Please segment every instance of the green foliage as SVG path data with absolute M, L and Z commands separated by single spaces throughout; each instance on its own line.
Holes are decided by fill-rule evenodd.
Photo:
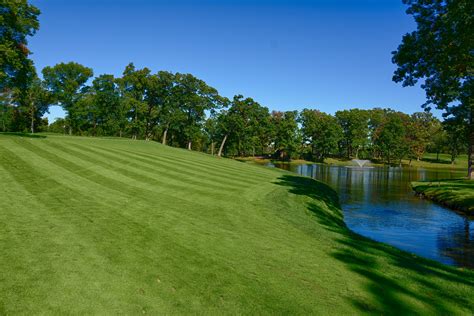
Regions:
M 92 98 L 91 102 L 93 107 L 90 112 L 93 114 L 92 120 L 93 124 L 93 135 L 109 135 L 120 136 L 121 124 L 126 118 L 126 114 L 123 110 L 120 98 L 120 92 L 116 83 L 116 81 L 113 75 L 103 74 L 93 80 L 92 85 Z
M 268 108 L 262 106 L 251 98 L 245 98 L 241 95 L 235 95 L 230 105 L 229 109 L 221 112 L 217 119 L 217 128 L 220 135 L 225 146 L 225 152 L 231 156 L 240 156 L 255 155 L 256 149 L 260 149 L 260 153 L 263 154 L 265 146 L 269 144 L 271 130 L 270 129 L 270 114 Z
M 367 148 L 369 140 L 369 128 L 368 124 L 369 118 L 369 114 L 367 110 L 353 109 L 348 110 L 337 111 L 335 115 L 342 129 L 343 135 L 341 142 L 341 144 L 343 151 L 348 158 L 354 157 L 359 159 L 359 152 Z
M 28 74 L 33 67 L 32 61 L 28 59 L 30 52 L 27 46 L 27 37 L 33 35 L 39 28 L 38 16 L 40 13 L 39 9 L 29 3 L 25 0 L 2 0 L 0 3 L 0 91 L 15 87 L 22 85 L 23 81 L 28 80 Z
M 78 100 L 82 97 L 81 93 L 85 91 L 85 83 L 93 76 L 93 70 L 77 63 L 71 62 L 68 63 L 61 63 L 51 67 L 45 67 L 42 71 L 43 77 L 46 85 L 54 97 L 56 101 L 60 103 L 67 112 L 70 128 L 69 132 L 71 135 L 73 130 L 77 130 L 81 124 L 79 117 L 81 114 L 80 109 L 75 107 Z
M 297 152 L 300 148 L 301 140 L 299 136 L 297 119 L 298 119 L 298 111 L 290 111 L 284 112 L 272 111 L 272 120 L 271 124 L 273 129 L 273 146 L 276 156 L 281 160 L 289 159 L 297 157 Z
M 336 118 L 328 114 L 316 110 L 304 109 L 300 114 L 300 121 L 302 125 L 302 132 L 303 140 L 308 143 L 311 149 L 311 156 L 318 161 L 322 161 L 331 154 L 337 153 L 338 145 L 343 136 L 343 132 L 341 127 L 338 123 Z
M 47 131 L 51 133 L 66 134 L 66 133 L 69 128 L 67 120 L 62 118 L 58 118 L 48 126 Z
M 469 147 L 469 176 L 474 177 L 473 161 L 474 157 L 474 78 L 473 74 L 474 64 L 474 40 L 472 34 L 474 27 L 474 2 L 470 0 L 452 0 L 448 1 L 428 0 L 403 0 L 409 6 L 407 13 L 414 16 L 417 26 L 416 31 L 405 35 L 397 51 L 393 52 L 393 62 L 399 66 L 392 79 L 397 82 L 402 82 L 404 86 L 413 86 L 421 79 L 423 79 L 422 87 L 426 92 L 427 102 L 424 106 L 428 108 L 432 104 L 445 111 L 445 116 L 457 124 L 463 125 L 467 128 Z
M 447 151 L 451 156 L 451 162 L 453 163 L 456 157 L 461 153 L 466 152 L 467 137 L 467 128 L 465 125 L 459 124 L 451 120 L 444 121 L 444 130 L 446 131 Z M 468 158 L 468 164 L 469 162 L 469 156 Z
M 148 81 L 150 74 L 150 70 L 147 68 L 137 70 L 132 62 L 125 68 L 122 78 L 119 81 L 122 95 L 124 99 L 123 101 L 126 108 L 129 109 L 127 115 L 130 122 L 129 126 L 129 130 L 133 138 L 136 139 L 144 132 L 146 123 L 145 123 L 144 118 L 147 112 L 147 105 L 145 101 Z
M 179 128 L 179 132 L 176 136 L 177 141 L 183 145 L 187 145 L 189 150 L 191 148 L 192 142 L 198 139 L 202 129 L 201 130 L 202 125 L 205 121 L 206 115 L 206 111 L 212 111 L 218 108 L 222 105 L 223 100 L 218 94 L 216 89 L 206 84 L 204 81 L 197 78 L 190 74 L 182 74 L 178 73 L 175 78 L 176 82 L 175 89 L 175 99 L 180 111 L 181 116 L 185 118 L 182 122 L 183 123 Z
M 420 160 L 423 156 L 428 146 L 432 141 L 432 135 L 436 135 L 440 128 L 440 122 L 434 118 L 432 114 L 427 112 L 416 112 L 410 116 L 407 126 L 407 141 L 409 149 L 408 155 L 410 159 L 414 158 Z
M 379 150 L 384 160 L 389 164 L 397 161 L 401 162 L 401 159 L 408 153 L 409 149 L 407 138 L 407 127 L 409 120 L 408 115 L 398 112 L 387 113 L 380 125 L 375 131 L 373 137 L 374 146 Z

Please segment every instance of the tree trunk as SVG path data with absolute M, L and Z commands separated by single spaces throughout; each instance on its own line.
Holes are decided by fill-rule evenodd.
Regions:
M 473 124 L 470 124 L 469 140 L 468 155 L 468 178 L 472 180 L 474 179 L 474 128 Z
M 73 127 L 69 126 L 69 134 L 71 137 L 72 133 L 72 128 Z
M 31 124 L 30 128 L 31 130 L 31 134 L 34 134 L 34 111 L 32 108 L 31 113 Z
M 192 149 L 192 142 L 190 141 L 188 141 L 188 144 L 187 149 L 190 150 Z
M 166 128 L 163 133 L 162 140 L 162 144 L 165 145 L 166 145 L 167 137 L 168 128 Z
M 227 135 L 225 135 L 221 143 L 218 153 L 218 157 L 221 157 L 222 156 L 222 152 L 226 141 L 227 139 Z
M 474 108 L 472 107 L 471 107 L 469 115 L 468 136 L 468 179 L 473 180 L 474 178 L 474 165 L 473 167 L 474 161 Z
M 214 155 L 215 143 L 213 142 L 211 142 L 211 155 L 213 156 Z

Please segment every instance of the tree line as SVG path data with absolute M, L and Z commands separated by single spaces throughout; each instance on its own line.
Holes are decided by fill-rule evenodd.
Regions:
M 79 135 L 130 137 L 134 139 L 156 140 L 168 145 L 203 151 L 218 155 L 235 156 L 268 155 L 281 159 L 303 158 L 321 161 L 328 156 L 367 158 L 393 163 L 399 162 L 402 158 L 420 159 L 426 150 L 450 153 L 453 158 L 460 152 L 468 151 L 469 176 L 473 176 L 474 147 L 473 52 L 473 2 L 465 0 L 442 1 L 428 0 L 403 0 L 408 6 L 407 13 L 414 16 L 418 29 L 404 36 L 401 44 L 393 54 L 393 62 L 398 66 L 392 79 L 406 86 L 413 85 L 422 79 L 427 94 L 426 111 L 433 105 L 444 111 L 445 120 L 441 122 L 425 111 L 409 115 L 391 109 L 353 110 L 339 111 L 332 115 L 313 109 L 305 109 L 301 111 L 272 112 L 251 98 L 237 95 L 230 99 L 220 96 L 217 90 L 193 75 L 160 71 L 154 74 L 147 68 L 137 69 L 132 63 L 126 66 L 121 77 L 105 74 L 93 78 L 93 70 L 77 63 L 61 63 L 51 67 L 44 67 L 41 79 L 28 55 L 27 37 L 33 35 L 39 27 L 38 18 L 40 11 L 25 0 L 3 0 L 0 6 L 0 128 L 4 131 L 27 131 L 47 130 Z M 61 105 L 67 113 L 67 117 L 48 125 L 42 117 L 53 103 Z
M 450 153 L 454 159 L 459 152 L 465 151 L 463 133 L 456 125 L 441 122 L 428 112 L 418 112 L 411 115 L 390 109 L 375 108 L 370 110 L 354 109 L 339 111 L 332 115 L 313 109 L 304 109 L 300 111 L 271 111 L 251 98 L 236 94 L 231 100 L 218 94 L 217 90 L 193 75 L 163 71 L 153 73 L 147 68 L 137 69 L 132 62 L 126 66 L 121 77 L 117 78 L 109 74 L 103 74 L 93 78 L 93 70 L 77 63 L 71 62 L 43 68 L 41 79 L 32 71 L 33 78 L 28 85 L 2 94 L 2 130 L 34 133 L 38 129 L 75 135 L 129 137 L 133 139 L 155 140 L 168 145 L 202 151 L 221 156 L 241 157 L 252 156 L 264 156 L 284 160 L 304 158 L 309 160 L 322 161 L 328 157 L 373 159 L 389 163 L 398 163 L 404 158 L 420 160 L 427 150 Z M 51 105 L 60 104 L 68 114 L 48 126 L 42 117 Z

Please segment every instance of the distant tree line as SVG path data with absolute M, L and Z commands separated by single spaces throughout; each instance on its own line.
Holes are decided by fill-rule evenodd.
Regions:
M 121 77 L 105 74 L 93 78 L 93 69 L 71 62 L 43 68 L 41 81 L 33 71 L 34 80 L 20 90 L 15 88 L 2 95 L 1 127 L 3 131 L 27 131 L 33 133 L 38 130 L 65 133 L 73 135 L 128 137 L 134 139 L 154 140 L 172 146 L 202 151 L 217 155 L 234 157 L 263 156 L 284 160 L 303 158 L 310 160 L 321 161 L 328 157 L 376 159 L 390 164 L 399 162 L 403 158 L 420 160 L 427 150 L 452 154 L 453 161 L 457 154 L 466 151 L 464 133 L 457 125 L 442 123 L 428 112 L 418 112 L 410 115 L 390 109 L 377 108 L 370 110 L 354 109 L 339 111 L 332 115 L 313 109 L 305 109 L 301 111 L 272 112 L 251 98 L 237 95 L 231 100 L 218 94 L 217 90 L 193 75 L 160 71 L 153 74 L 148 68 L 138 69 L 132 63 L 126 66 Z M 52 104 L 60 104 L 67 113 L 66 118 L 57 120 L 48 126 L 42 117 Z
M 473 2 L 465 0 L 441 1 L 404 0 L 409 6 L 408 13 L 414 15 L 419 28 L 404 37 L 397 51 L 393 53 L 393 62 L 398 66 L 393 79 L 406 85 L 413 85 L 420 79 L 425 79 L 423 86 L 427 93 L 426 111 L 433 104 L 445 111 L 446 118 L 442 123 L 427 112 L 421 112 L 410 115 L 389 109 L 362 110 L 358 109 L 339 111 L 332 115 L 313 109 L 305 109 L 301 111 L 272 112 L 251 98 L 237 95 L 230 99 L 219 95 L 217 90 L 193 75 L 163 71 L 152 73 L 148 68 L 138 69 L 132 63 L 126 66 L 121 77 L 105 74 L 93 78 L 93 70 L 77 63 L 62 63 L 42 69 L 42 80 L 37 74 L 29 55 L 26 38 L 34 34 L 39 26 L 37 18 L 40 11 L 25 0 L 4 0 L 0 5 L 0 131 L 52 131 L 77 135 L 129 137 L 135 139 L 157 140 L 164 144 L 207 152 L 220 156 L 272 156 L 279 159 L 303 158 L 321 161 L 330 156 L 350 158 L 368 158 L 395 164 L 403 158 L 420 159 L 426 151 L 450 153 L 453 160 L 458 154 L 467 150 L 469 154 L 469 175 L 473 176 L 474 146 L 474 103 L 472 99 L 473 85 L 472 22 Z M 67 113 L 66 117 L 49 124 L 42 118 L 51 105 L 60 105 Z

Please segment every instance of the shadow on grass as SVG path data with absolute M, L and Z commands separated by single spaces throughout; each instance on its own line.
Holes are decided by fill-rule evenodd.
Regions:
M 309 197 L 315 201 L 321 201 L 326 204 L 327 208 L 322 207 L 316 203 L 309 203 L 308 210 L 315 214 L 319 223 L 329 229 L 338 231 L 345 228 L 345 224 L 343 220 L 343 216 L 339 205 L 337 193 L 330 187 L 322 183 L 306 177 L 288 175 L 284 175 L 277 180 L 279 180 L 276 184 L 289 187 L 289 192 L 295 194 Z
M 453 307 L 474 311 L 474 304 L 471 293 L 474 289 L 474 271 L 460 270 L 429 260 L 424 259 L 382 243 L 379 243 L 354 233 L 346 228 L 337 200 L 337 194 L 326 185 L 312 179 L 289 175 L 284 175 L 279 178 L 278 185 L 289 187 L 289 192 L 298 195 L 309 197 L 308 209 L 315 214 L 319 223 L 332 232 L 337 232 L 335 239 L 336 245 L 329 255 L 345 264 L 347 268 L 363 279 L 368 297 L 364 298 L 354 297 L 349 299 L 356 308 L 363 312 L 371 312 L 383 314 L 414 314 L 430 310 L 434 313 L 441 314 L 453 314 Z M 461 284 L 465 287 L 463 291 L 453 287 L 453 283 Z M 319 201 L 323 201 L 327 207 L 321 206 Z
M 47 136 L 43 135 L 33 134 L 29 133 L 13 132 L 0 132 L 0 135 L 15 136 L 19 137 L 34 138 L 47 138 Z
M 444 159 L 428 158 L 422 158 L 421 161 L 432 163 L 444 164 L 451 165 L 451 161 L 449 160 Z

